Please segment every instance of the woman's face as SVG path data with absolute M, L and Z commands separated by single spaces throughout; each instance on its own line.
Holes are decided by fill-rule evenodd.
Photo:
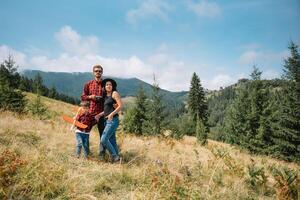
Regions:
M 107 92 L 111 92 L 113 87 L 112 88 L 112 83 L 109 81 L 107 81 L 105 87 L 105 89 Z

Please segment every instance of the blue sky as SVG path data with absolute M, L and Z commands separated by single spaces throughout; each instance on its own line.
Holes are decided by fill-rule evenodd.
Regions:
M 80 72 L 91 71 L 91 67 L 95 64 L 103 65 L 105 75 L 128 78 L 137 77 L 149 83 L 153 83 L 153 73 L 162 88 L 173 91 L 188 90 L 192 73 L 196 72 L 199 76 L 204 87 L 210 89 L 214 89 L 234 83 L 241 78 L 248 78 L 255 63 L 263 72 L 263 77 L 268 79 L 278 77 L 282 74 L 283 61 L 289 54 L 287 47 L 290 39 L 300 45 L 300 27 L 299 23 L 300 15 L 300 0 L 221 0 L 217 1 L 199 0 L 100 0 L 78 1 L 71 0 L 49 1 L 28 0 L 24 1 L 10 0 L 0 0 L 0 61 L 4 60 L 9 54 L 13 55 L 20 69 L 39 69 L 45 71 L 53 71 Z

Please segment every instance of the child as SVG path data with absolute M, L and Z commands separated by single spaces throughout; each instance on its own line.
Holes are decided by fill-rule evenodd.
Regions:
M 83 145 L 84 150 L 84 154 L 85 158 L 87 158 L 90 152 L 89 147 L 89 134 L 93 126 L 93 125 L 97 123 L 95 117 L 90 114 L 89 109 L 90 103 L 87 101 L 82 101 L 80 104 L 82 111 L 77 115 L 76 120 L 88 126 L 85 129 L 77 127 L 75 131 L 76 135 L 77 145 L 76 150 L 76 154 L 77 158 L 79 158 L 81 151 Z

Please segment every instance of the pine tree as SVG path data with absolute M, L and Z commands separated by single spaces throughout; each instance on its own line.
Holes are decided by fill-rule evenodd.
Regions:
M 257 138 L 259 139 L 256 144 L 258 148 L 259 148 L 261 153 L 268 154 L 274 154 L 274 148 L 273 150 L 274 143 L 272 140 L 272 136 L 276 130 L 278 126 L 278 121 L 277 117 L 278 113 L 278 94 L 275 90 L 273 94 L 270 91 L 269 95 L 269 99 L 268 104 L 263 111 L 261 116 L 260 119 L 260 126 L 258 130 L 258 133 Z
M 250 96 L 249 94 L 250 105 L 248 105 L 250 112 L 248 117 L 250 130 L 247 131 L 248 135 L 248 136 L 244 142 L 243 140 L 243 146 L 247 147 L 250 150 L 254 152 L 261 152 L 263 151 L 265 147 L 263 138 L 259 137 L 262 135 L 265 135 L 261 132 L 259 135 L 259 129 L 261 125 L 261 122 L 265 122 L 265 119 L 262 119 L 264 110 L 268 107 L 269 101 L 269 89 L 265 88 L 261 79 L 261 76 L 262 72 L 255 66 L 254 65 L 253 70 L 253 71 L 250 75 L 252 79 L 249 86 L 249 90 Z M 262 128 L 261 131 L 263 130 Z
M 146 101 L 147 97 L 143 88 L 141 84 L 136 97 L 135 104 L 133 107 L 127 109 L 125 113 L 124 120 L 124 129 L 127 131 L 141 135 L 145 132 L 145 123 L 147 119 L 147 108 Z
M 47 108 L 43 103 L 41 97 L 42 91 L 43 93 L 43 80 L 40 74 L 38 72 L 35 77 L 33 83 L 33 88 L 37 96 L 36 97 L 34 101 L 28 105 L 28 108 L 30 112 L 34 115 L 38 116 L 40 119 L 44 119 L 48 117 L 47 114 Z
M 164 106 L 162 101 L 162 97 L 158 83 L 157 84 L 156 80 L 154 76 L 154 82 L 152 86 L 152 94 L 151 99 L 149 105 L 148 119 L 146 127 L 146 132 L 149 134 L 155 134 L 153 135 L 161 134 L 163 129 L 165 125 L 165 106 Z
M 202 120 L 198 117 L 197 116 L 196 131 L 196 137 L 199 143 L 203 144 L 202 145 L 207 143 L 207 133 L 206 128 Z
M 51 98 L 56 99 L 58 95 L 58 94 L 55 87 L 53 85 L 49 91 L 48 97 L 49 96 Z
M 233 144 L 237 144 L 242 145 L 243 141 L 247 141 L 248 136 L 247 132 L 250 128 L 249 119 L 248 121 L 247 115 L 248 117 L 250 112 L 249 107 L 250 103 L 248 90 L 248 86 L 249 85 L 246 84 L 242 85 L 238 88 L 236 96 L 232 104 L 230 105 L 226 111 L 224 120 L 225 122 L 225 141 Z
M 251 74 L 250 75 L 251 79 L 255 81 L 256 80 L 261 80 L 262 71 L 259 70 L 255 64 L 253 67 L 253 70 Z
M 1 65 L 1 74 L 0 78 L 1 80 L 5 80 L 10 88 L 18 88 L 20 81 L 20 76 L 18 72 L 17 71 L 18 66 L 15 66 L 15 63 L 11 55 L 9 55 L 6 61 L 5 59 L 4 61 Z
M 274 133 L 273 139 L 274 145 L 273 147 L 274 151 L 278 156 L 288 160 L 294 160 L 299 161 L 300 159 L 300 101 L 300 56 L 298 50 L 298 46 L 291 41 L 289 48 L 291 52 L 291 56 L 285 60 L 284 71 L 283 78 L 287 81 L 283 88 L 280 96 L 281 98 L 280 108 L 278 113 L 277 118 L 279 122 L 277 130 Z
M 36 116 L 40 119 L 46 119 L 48 117 L 47 114 L 47 110 L 48 110 L 46 106 L 43 104 L 40 94 L 37 94 L 37 96 L 33 102 L 28 105 L 28 109 L 30 113 Z
M 34 78 L 33 83 L 33 89 L 34 93 L 41 94 L 42 94 L 42 91 L 43 81 L 42 77 L 40 73 L 37 73 Z
M 147 119 L 146 112 L 146 101 L 147 97 L 143 88 L 142 85 L 141 85 L 137 94 L 136 99 L 136 103 L 135 110 L 134 121 L 133 119 L 135 126 L 135 133 L 139 134 L 140 136 L 143 132 L 143 131 L 145 124 L 144 124 Z
M 20 79 L 20 77 L 17 71 L 17 68 L 11 56 L 9 56 L 8 59 L 3 62 L 0 67 L 0 109 L 5 109 L 20 113 L 24 111 L 25 106 L 26 102 L 25 97 L 20 90 L 18 90 Z
M 208 132 L 208 108 L 203 87 L 201 86 L 200 79 L 197 75 L 196 73 L 193 73 L 191 84 L 188 96 L 188 107 L 189 113 L 190 113 L 195 124 L 197 123 L 197 115 L 199 118 L 203 123 L 206 128 L 206 132 Z
M 238 91 L 237 96 L 227 114 L 226 118 L 226 127 L 227 133 L 226 140 L 231 143 L 235 143 L 240 145 L 254 152 L 261 152 L 265 147 L 264 141 L 262 137 L 266 134 L 267 129 L 261 128 L 260 130 L 261 123 L 266 123 L 267 118 L 262 118 L 264 110 L 267 108 L 269 101 L 268 103 L 269 94 L 268 90 L 264 88 L 263 82 L 261 80 L 261 76 L 262 72 L 254 65 L 253 71 L 250 75 L 252 79 L 251 81 L 241 86 Z

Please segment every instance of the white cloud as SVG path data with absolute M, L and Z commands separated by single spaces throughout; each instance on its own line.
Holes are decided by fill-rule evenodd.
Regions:
M 74 30 L 69 26 L 63 26 L 55 35 L 55 37 L 59 42 L 65 51 L 65 52 L 76 55 L 83 55 L 91 53 L 98 53 L 99 49 L 99 41 L 97 37 L 93 36 L 91 36 L 83 37 Z
M 197 66 L 191 67 L 191 63 L 187 63 L 169 54 L 170 50 L 167 44 L 163 43 L 157 47 L 155 51 L 145 59 L 141 58 L 136 55 L 133 55 L 123 59 L 111 57 L 105 57 L 87 47 L 94 45 L 89 43 L 89 37 L 82 36 L 70 27 L 65 25 L 55 36 L 60 44 L 63 48 L 61 53 L 56 57 L 51 57 L 42 50 L 29 54 L 17 51 L 10 47 L 5 45 L 0 46 L 0 58 L 5 59 L 10 52 L 12 54 L 17 62 L 21 67 L 46 71 L 67 72 L 90 72 L 94 64 L 101 64 L 104 68 L 104 75 L 109 76 L 113 76 L 123 78 L 127 78 L 136 77 L 151 84 L 153 81 L 153 75 L 154 73 L 161 88 L 173 91 L 185 90 L 189 90 L 191 76 L 194 71 L 200 71 L 206 73 L 205 70 L 208 70 L 207 66 L 203 63 L 197 64 Z M 223 87 L 235 82 L 238 79 L 221 72 L 221 73 L 209 80 L 201 79 L 201 83 L 203 83 L 204 88 L 213 89 L 218 89 L 222 86 Z M 276 72 L 270 71 L 265 75 L 269 77 L 276 76 Z M 199 77 L 206 77 L 204 74 Z M 96 37 L 93 40 L 98 41 Z M 260 56 L 252 56 L 256 57 Z
M 259 50 L 250 50 L 243 53 L 241 55 L 238 60 L 239 63 L 243 65 L 252 65 L 256 64 L 261 65 L 267 65 L 267 67 L 271 67 L 272 64 L 277 63 L 281 63 L 289 54 L 290 53 L 286 50 L 279 52 L 266 51 L 258 49 Z
M 280 73 L 276 71 L 269 69 L 267 70 L 265 70 L 262 74 L 262 78 L 265 79 L 269 79 L 280 78 Z
M 219 89 L 221 87 L 225 87 L 232 84 L 238 80 L 236 78 L 232 78 L 230 75 L 226 74 L 218 74 L 210 80 L 204 80 L 203 83 L 204 88 L 207 88 L 215 90 Z
M 27 66 L 27 56 L 23 53 L 16 50 L 6 45 L 0 45 L 0 62 L 2 63 L 3 61 L 8 59 L 9 55 L 12 56 L 13 60 L 15 61 L 17 66 L 24 67 L 22 66 Z
M 244 64 L 248 64 L 246 65 L 250 64 L 252 65 L 256 63 L 260 58 L 262 56 L 260 52 L 254 51 L 250 50 L 252 51 L 247 51 L 242 54 L 239 59 L 239 63 Z
M 205 0 L 201 1 L 197 2 L 199 3 L 195 3 L 191 1 L 188 1 L 187 4 L 187 8 L 192 11 L 197 15 L 200 17 L 208 17 L 212 18 L 220 15 L 221 13 L 221 9 L 219 5 L 217 3 L 213 2 L 209 2 Z
M 167 89 L 171 91 L 175 91 L 188 90 L 192 73 L 188 68 L 187 70 L 185 63 L 181 61 L 171 61 L 164 67 L 162 67 L 155 69 L 155 74 L 157 78 L 159 84 L 161 88 L 163 88 Z
M 126 15 L 126 19 L 129 24 L 136 25 L 140 21 L 151 17 L 155 17 L 160 19 L 165 22 L 169 21 L 168 15 L 167 13 L 173 9 L 171 5 L 166 1 L 156 0 L 145 0 L 140 4 L 138 8 L 129 10 Z

